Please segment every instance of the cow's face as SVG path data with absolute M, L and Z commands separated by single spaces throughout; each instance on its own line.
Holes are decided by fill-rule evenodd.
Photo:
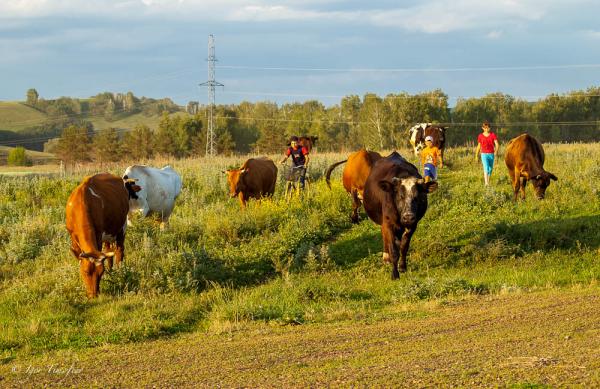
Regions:
M 89 298 L 94 298 L 98 296 L 100 289 L 100 281 L 104 271 L 104 262 L 107 258 L 111 258 L 115 255 L 113 252 L 107 253 L 103 253 L 82 253 L 79 255 L 80 265 L 80 273 L 86 286 L 86 293 Z
M 129 198 L 131 200 L 137 200 L 138 198 L 137 192 L 141 191 L 142 190 L 141 186 L 140 186 L 135 183 L 139 180 L 135 179 L 130 179 L 126 174 L 123 178 L 124 184 L 128 192 Z
M 556 181 L 558 178 L 554 174 L 544 171 L 542 173 L 530 179 L 534 188 L 536 196 L 538 200 L 544 199 L 546 190 L 552 180 Z
M 235 198 L 244 188 L 244 176 L 248 171 L 247 167 L 246 169 L 232 169 L 226 171 L 227 179 L 229 190 L 230 197 Z
M 426 182 L 422 179 L 415 177 L 400 178 L 394 177 L 391 182 L 386 180 L 378 182 L 381 189 L 391 194 L 400 218 L 400 222 L 405 226 L 411 226 L 415 225 L 425 212 L 427 205 L 427 194 L 434 192 L 439 185 L 434 181 Z

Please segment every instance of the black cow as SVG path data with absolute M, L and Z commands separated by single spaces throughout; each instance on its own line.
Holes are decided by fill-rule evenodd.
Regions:
M 415 166 L 404 159 L 401 155 L 395 151 L 387 157 L 380 159 L 375 163 L 365 184 L 363 205 L 369 218 L 381 227 L 382 236 L 384 245 L 383 252 L 383 260 L 392 263 L 392 279 L 399 279 L 398 261 L 401 254 L 400 271 L 404 273 L 407 269 L 406 258 L 411 238 L 417 227 L 418 222 L 425 214 L 428 204 L 427 195 L 435 191 L 438 185 L 435 181 L 425 182 Z

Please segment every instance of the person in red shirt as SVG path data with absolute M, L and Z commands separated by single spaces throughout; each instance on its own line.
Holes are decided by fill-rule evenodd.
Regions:
M 496 134 L 492 132 L 488 121 L 487 120 L 482 123 L 482 132 L 477 138 L 478 143 L 475 155 L 475 159 L 477 162 L 477 157 L 480 151 L 481 153 L 481 159 L 483 167 L 485 185 L 488 186 L 491 174 L 493 169 L 495 157 L 497 154 L 499 147 L 499 143 Z
M 279 163 L 284 164 L 289 157 L 292 157 L 292 165 L 286 181 L 294 181 L 299 180 L 301 189 L 304 189 L 305 183 L 306 169 L 309 162 L 309 152 L 307 148 L 298 144 L 298 137 L 292 136 L 290 139 L 290 147 L 286 150 L 284 158 Z

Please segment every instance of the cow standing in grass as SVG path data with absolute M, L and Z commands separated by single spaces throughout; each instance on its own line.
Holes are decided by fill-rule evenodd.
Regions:
M 379 153 L 362 149 L 352 154 L 346 160 L 335 163 L 328 168 L 326 172 L 326 180 L 327 184 L 331 189 L 330 178 L 331 174 L 334 169 L 341 164 L 346 163 L 343 173 L 342 179 L 343 185 L 347 192 L 352 196 L 353 206 L 351 217 L 353 224 L 359 221 L 358 211 L 361 205 L 365 184 L 368 177 L 375 162 L 382 158 Z
M 522 134 L 511 140 L 507 145 L 505 157 L 505 161 L 511 179 L 514 192 L 514 202 L 518 197 L 519 190 L 524 201 L 525 197 L 525 187 L 528 180 L 533 184 L 536 196 L 540 200 L 544 198 L 546 189 L 552 180 L 556 181 L 558 178 L 553 174 L 544 170 L 545 154 L 541 143 L 536 139 L 528 134 Z
M 432 145 L 440 150 L 442 159 L 444 153 L 446 137 L 445 134 L 448 128 L 428 123 L 421 123 L 414 126 L 409 129 L 409 140 L 416 156 L 418 156 L 419 151 L 425 147 L 425 139 L 428 135 L 432 137 Z
M 145 217 L 152 213 L 158 215 L 161 221 L 161 230 L 166 226 L 174 208 L 175 201 L 181 192 L 182 186 L 182 181 L 180 175 L 169 166 L 164 167 L 160 169 L 142 165 L 134 165 L 128 167 L 123 175 L 123 179 L 134 180 L 142 189 L 131 197 L 130 202 L 130 209 L 128 217 L 128 224 L 131 224 L 131 215 L 136 211 L 141 212 L 142 216 Z
M 437 183 L 433 181 L 425 182 L 419 173 L 416 167 L 407 161 L 395 151 L 387 157 L 378 160 L 373 167 L 365 185 L 363 202 L 368 217 L 381 227 L 383 242 L 383 259 L 392 263 L 392 279 L 399 278 L 398 262 L 400 258 L 400 272 L 405 272 L 407 268 L 406 258 L 412 236 L 416 230 L 418 222 L 425 214 L 428 204 L 427 195 L 437 190 Z
M 225 172 L 227 177 L 231 198 L 238 197 L 242 208 L 245 208 L 247 202 L 250 198 L 259 199 L 263 197 L 270 197 L 274 194 L 277 177 L 277 168 L 272 160 L 263 156 L 262 158 L 250 158 L 238 169 L 230 169 Z
M 86 177 L 81 184 L 74 189 L 68 200 L 66 208 L 66 226 L 71 238 L 70 252 L 80 261 L 80 272 L 86 287 L 88 298 L 97 297 L 100 290 L 100 281 L 106 267 L 109 271 L 113 264 L 113 257 L 118 265 L 123 259 L 125 234 L 130 195 L 142 189 L 131 181 L 126 181 L 107 172 Z

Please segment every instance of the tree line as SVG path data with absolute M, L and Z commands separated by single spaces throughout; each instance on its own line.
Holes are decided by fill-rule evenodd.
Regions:
M 244 102 L 237 104 L 219 105 L 214 108 L 215 126 L 218 153 L 225 154 L 254 152 L 259 153 L 281 152 L 291 135 L 318 135 L 317 147 L 322 151 L 354 150 L 363 147 L 376 150 L 391 149 L 406 146 L 408 141 L 407 130 L 416 123 L 427 122 L 448 125 L 447 137 L 449 145 L 462 145 L 474 142 L 484 120 L 490 121 L 501 140 L 506 141 L 522 132 L 528 132 L 544 142 L 600 141 L 600 87 L 592 87 L 562 95 L 552 94 L 535 102 L 531 102 L 502 93 L 494 93 L 476 98 L 459 99 L 453 108 L 449 107 L 448 96 L 440 90 L 411 95 L 406 93 L 390 94 L 383 97 L 370 93 L 343 97 L 339 103 L 328 107 L 316 100 L 278 105 L 272 102 Z M 191 101 L 187 106 L 188 113 L 169 115 L 174 109 L 165 109 L 157 130 L 153 131 L 141 124 L 132 129 L 108 129 L 95 132 L 89 123 L 71 123 L 65 127 L 59 141 L 52 142 L 57 153 L 66 160 L 108 160 L 118 158 L 115 154 L 141 159 L 159 155 L 182 157 L 203 155 L 205 151 L 208 108 Z M 100 94 L 89 107 L 100 107 L 100 100 L 108 107 L 108 94 Z M 118 104 L 129 107 L 134 100 L 129 99 L 126 94 Z M 75 152 L 80 148 L 88 151 Z

